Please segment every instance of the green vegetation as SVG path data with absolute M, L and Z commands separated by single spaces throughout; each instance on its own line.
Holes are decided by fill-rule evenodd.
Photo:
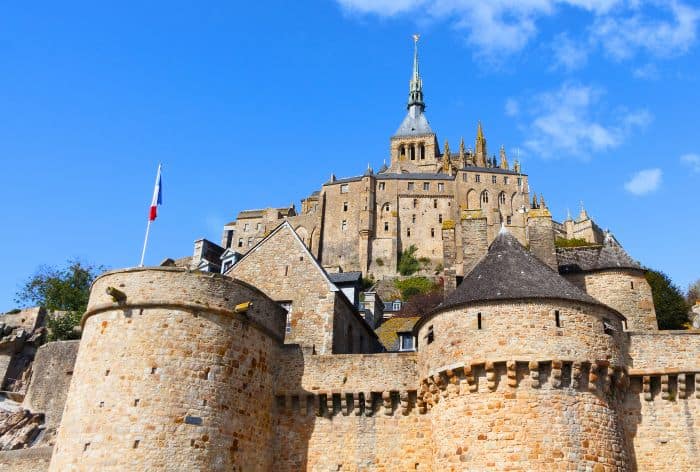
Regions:
M 422 294 L 426 294 L 436 289 L 437 285 L 432 281 L 425 277 L 420 276 L 418 277 L 413 277 L 402 280 L 395 280 L 394 284 L 401 294 L 401 298 L 403 301 L 407 301 L 416 295 Z
M 76 339 L 80 337 L 79 333 L 75 330 L 87 306 L 90 287 L 95 277 L 105 269 L 99 266 L 85 265 L 75 260 L 69 260 L 65 268 L 58 268 L 46 266 L 41 266 L 32 277 L 27 280 L 16 296 L 16 302 L 23 306 L 42 306 L 50 312 L 60 311 L 67 313 L 48 317 L 49 340 L 59 340 Z
M 403 251 L 399 254 L 398 269 L 399 273 L 404 276 L 409 276 L 417 272 L 421 267 L 421 263 L 415 256 L 418 249 L 415 245 L 410 245 L 407 249 Z
M 675 286 L 667 275 L 659 271 L 647 270 L 645 277 L 651 288 L 653 300 L 655 307 L 658 324 L 660 329 L 685 329 L 688 325 L 688 315 L 689 307 L 681 291 Z
M 559 237 L 555 239 L 555 247 L 560 248 L 571 248 L 576 247 L 595 246 L 596 244 L 589 242 L 582 238 L 578 238 L 568 239 Z

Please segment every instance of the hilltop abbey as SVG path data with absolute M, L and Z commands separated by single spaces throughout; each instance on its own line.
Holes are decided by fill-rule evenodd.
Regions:
M 700 452 L 700 330 L 659 331 L 651 292 L 643 267 L 629 255 L 611 233 L 601 231 L 582 209 L 578 218 L 555 223 L 543 199 L 531 198 L 526 175 L 501 147 L 498 158 L 490 155 L 479 124 L 474 149 L 440 147 L 426 117 L 416 48 L 409 92 L 408 113 L 390 142 L 390 164 L 355 178 L 332 179 L 303 201 L 299 215 L 294 207 L 245 211 L 224 228 L 222 246 L 200 238 L 191 257 L 164 260 L 160 266 L 129 268 L 105 273 L 94 281 L 79 341 L 52 342 L 36 348 L 43 324 L 41 309 L 0 316 L 0 379 L 6 398 L 0 398 L 0 468 L 33 471 L 492 471 L 697 471 Z M 424 262 L 423 272 L 444 280 L 441 303 L 420 316 L 395 315 L 381 297 L 379 283 L 363 293 L 359 277 L 388 280 L 397 276 L 398 255 L 412 245 Z M 556 247 L 556 238 L 579 241 L 574 247 Z

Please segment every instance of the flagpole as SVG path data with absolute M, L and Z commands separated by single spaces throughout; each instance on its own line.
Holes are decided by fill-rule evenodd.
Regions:
M 151 224 L 151 220 L 149 219 L 147 224 L 147 228 L 146 230 L 144 243 L 141 256 L 139 267 L 143 267 L 144 265 L 144 259 L 148 241 L 150 228 Z

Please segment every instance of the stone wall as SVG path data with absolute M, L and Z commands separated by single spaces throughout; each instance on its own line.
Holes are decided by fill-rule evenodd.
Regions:
M 662 375 L 643 377 L 633 377 L 622 407 L 625 431 L 631 446 L 631 455 L 638 471 L 692 471 L 698 469 L 698 459 L 700 455 L 700 371 L 693 374 L 679 373 L 673 375 Z
M 627 329 L 634 331 L 656 331 L 658 328 L 651 290 L 643 272 L 635 270 L 606 270 L 587 273 L 566 274 L 565 278 L 601 302 L 617 310 L 627 318 Z
M 70 383 L 73 375 L 74 367 L 80 341 L 59 341 L 46 344 L 39 348 L 32 365 L 31 380 L 23 403 L 23 407 L 33 412 L 44 413 L 45 421 L 44 425 L 45 430 L 41 439 L 42 443 L 53 444 L 54 437 L 61 420 Z
M 672 370 L 679 371 L 700 371 L 700 331 L 662 331 L 654 333 L 636 332 L 629 333 L 629 352 L 630 358 L 629 367 L 635 371 L 646 371 L 660 373 Z
M 53 450 L 51 446 L 44 446 L 42 447 L 37 447 L 0 452 L 0 470 L 28 472 L 44 472 L 48 470 Z
M 487 237 L 487 220 L 480 210 L 466 211 L 463 218 L 461 219 L 462 251 L 463 268 L 461 272 L 465 275 L 469 274 L 474 267 L 487 253 L 489 244 Z
M 527 227 L 527 233 L 530 251 L 539 259 L 553 270 L 558 272 L 558 267 L 555 244 L 554 243 L 554 232 L 551 214 L 545 207 L 540 209 L 531 209 L 528 214 Z
M 271 449 L 273 434 L 273 366 L 276 348 L 281 345 L 284 329 L 284 310 L 256 289 L 223 276 L 161 268 L 114 271 L 98 278 L 93 285 L 87 311 L 83 319 L 83 335 L 50 470 L 61 471 L 78 468 L 85 470 L 271 470 L 272 456 L 259 452 Z M 116 303 L 107 293 L 109 287 L 119 290 Z M 246 312 L 235 308 L 246 302 L 253 302 Z
M 375 333 L 353 305 L 350 303 L 342 292 L 334 292 L 333 331 L 333 353 L 339 354 L 350 353 L 365 353 L 380 352 L 382 348 Z

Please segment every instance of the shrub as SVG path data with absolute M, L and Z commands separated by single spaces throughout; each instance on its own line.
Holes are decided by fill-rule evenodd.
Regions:
M 403 251 L 399 254 L 398 269 L 399 273 L 404 276 L 409 276 L 417 272 L 420 268 L 420 261 L 414 256 L 418 249 L 415 245 L 410 245 L 407 249 Z
M 555 241 L 555 247 L 560 248 L 571 248 L 576 247 L 595 246 L 596 244 L 589 242 L 582 238 L 575 238 L 569 239 L 558 237 Z
M 429 279 L 425 277 L 413 277 L 403 280 L 397 280 L 393 283 L 400 292 L 402 301 L 407 301 L 412 297 L 421 294 L 426 294 L 436 289 L 437 285 Z
M 382 258 L 376 258 L 375 263 L 380 267 L 384 266 L 384 262 Z

